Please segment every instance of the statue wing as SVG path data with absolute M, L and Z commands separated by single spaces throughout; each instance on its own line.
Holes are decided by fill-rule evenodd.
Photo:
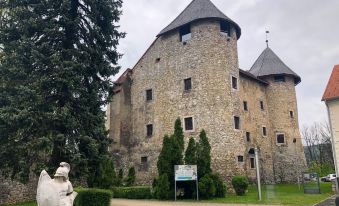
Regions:
M 43 170 L 40 175 L 37 191 L 37 200 L 38 206 L 59 206 L 60 200 L 59 194 L 58 190 L 56 186 L 51 178 L 45 170 Z

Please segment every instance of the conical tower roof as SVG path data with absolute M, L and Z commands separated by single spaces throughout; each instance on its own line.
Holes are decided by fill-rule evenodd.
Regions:
M 157 35 L 157 37 L 162 35 L 168 32 L 176 29 L 182 26 L 197 20 L 206 19 L 216 19 L 223 20 L 230 23 L 235 27 L 237 35 L 238 40 L 239 39 L 241 35 L 241 29 L 238 24 L 237 24 L 220 11 L 210 0 L 193 0 L 176 19 L 175 19 L 165 28 Z
M 295 84 L 301 83 L 301 79 L 299 75 L 298 75 L 287 66 L 268 46 L 261 54 L 255 62 L 249 71 L 251 73 L 257 77 L 260 77 L 272 75 L 286 75 L 293 76 L 295 80 Z

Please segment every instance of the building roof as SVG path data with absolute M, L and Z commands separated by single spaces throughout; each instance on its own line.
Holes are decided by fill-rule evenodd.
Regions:
M 165 28 L 156 36 L 158 37 L 166 33 L 197 20 L 204 19 L 216 19 L 223 20 L 232 24 L 236 28 L 237 38 L 239 39 L 241 35 L 241 29 L 238 24 L 237 24 L 228 17 L 223 13 L 209 0 L 193 0 L 179 15 L 176 19 L 175 19 Z
M 288 75 L 293 76 L 295 80 L 295 84 L 301 83 L 301 79 L 299 75 L 298 75 L 287 66 L 269 47 L 267 47 L 258 58 L 253 65 L 249 71 L 251 73 L 257 77 L 262 77 L 272 75 Z
M 332 100 L 335 99 L 339 98 L 339 65 L 335 65 L 330 78 L 323 96 L 322 101 Z
M 265 81 L 258 78 L 249 72 L 241 69 L 239 69 L 239 71 L 240 75 L 244 76 L 257 82 L 261 83 L 265 85 L 268 85 L 269 83 Z

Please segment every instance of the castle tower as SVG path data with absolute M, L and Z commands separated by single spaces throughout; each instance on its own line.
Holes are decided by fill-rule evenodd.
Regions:
M 241 134 L 241 128 L 234 129 L 234 117 L 239 115 L 239 93 L 238 85 L 239 76 L 237 46 L 237 41 L 242 33 L 240 27 L 233 21 L 216 8 L 210 0 L 193 0 L 180 15 L 158 34 L 156 39 L 133 69 L 131 96 L 132 108 L 131 112 L 132 118 L 131 122 L 133 130 L 130 145 L 130 162 L 139 168 L 137 182 L 146 184 L 151 182 L 157 171 L 156 164 L 161 148 L 164 135 L 173 133 L 173 126 L 177 117 L 181 118 L 185 134 L 186 146 L 190 137 L 198 137 L 201 130 L 206 130 L 212 149 L 212 166 L 214 170 L 220 172 L 225 178 L 237 174 L 244 174 L 244 167 L 238 164 L 236 157 L 246 152 L 242 139 L 238 138 Z
M 265 126 L 267 129 L 265 137 L 271 140 L 272 147 L 273 169 L 275 180 L 276 182 L 285 181 L 295 181 L 298 176 L 296 176 L 305 170 L 305 159 L 303 147 L 299 130 L 296 94 L 295 86 L 301 82 L 301 78 L 294 72 L 268 47 L 267 47 L 255 62 L 249 72 L 261 79 L 269 83 L 266 89 L 266 98 L 267 102 L 260 102 L 260 106 L 264 111 L 267 107 L 270 121 L 270 125 Z

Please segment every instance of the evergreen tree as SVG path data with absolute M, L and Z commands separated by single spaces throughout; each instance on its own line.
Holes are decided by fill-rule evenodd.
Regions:
M 109 189 L 113 186 L 115 186 L 117 182 L 116 177 L 115 169 L 114 168 L 114 164 L 112 159 L 107 159 L 102 161 L 98 170 L 98 175 L 92 178 L 93 182 L 91 183 L 93 187 L 104 189 Z
M 182 152 L 183 154 L 184 148 L 184 134 L 180 118 L 177 118 L 175 122 L 174 129 L 174 135 L 173 135 L 177 142 L 179 146 L 181 154 Z
M 121 168 L 118 173 L 117 184 L 117 186 L 122 186 L 123 180 L 123 171 Z
M 199 179 L 206 175 L 211 173 L 211 154 L 210 156 L 211 151 L 211 147 L 208 140 L 205 130 L 202 130 L 200 133 L 199 137 L 199 141 L 197 149 L 197 157 L 198 173 L 198 177 Z
M 54 172 L 60 161 L 67 161 L 73 166 L 72 174 L 82 178 L 91 174 L 98 175 L 97 170 L 102 160 L 106 158 L 109 142 L 104 124 L 104 113 L 100 108 L 109 102 L 112 85 L 111 76 L 119 72 L 117 62 L 121 55 L 116 50 L 120 38 L 124 37 L 124 33 L 118 32 L 118 23 L 121 13 L 122 0 L 97 1 L 87 0 L 71 0 L 67 1 L 57 0 L 1 0 L 0 4 L 1 14 L 0 33 L 0 149 L 0 166 L 6 173 L 16 177 L 20 176 L 22 180 L 27 180 L 31 169 L 38 171 L 45 167 Z
M 197 163 L 197 146 L 195 141 L 194 138 L 190 138 L 189 143 L 186 150 L 185 155 L 185 164 L 190 165 L 196 165 Z
M 135 182 L 136 176 L 135 168 L 133 167 L 131 167 L 128 172 L 128 174 L 126 180 L 126 186 L 128 187 L 133 186 Z

